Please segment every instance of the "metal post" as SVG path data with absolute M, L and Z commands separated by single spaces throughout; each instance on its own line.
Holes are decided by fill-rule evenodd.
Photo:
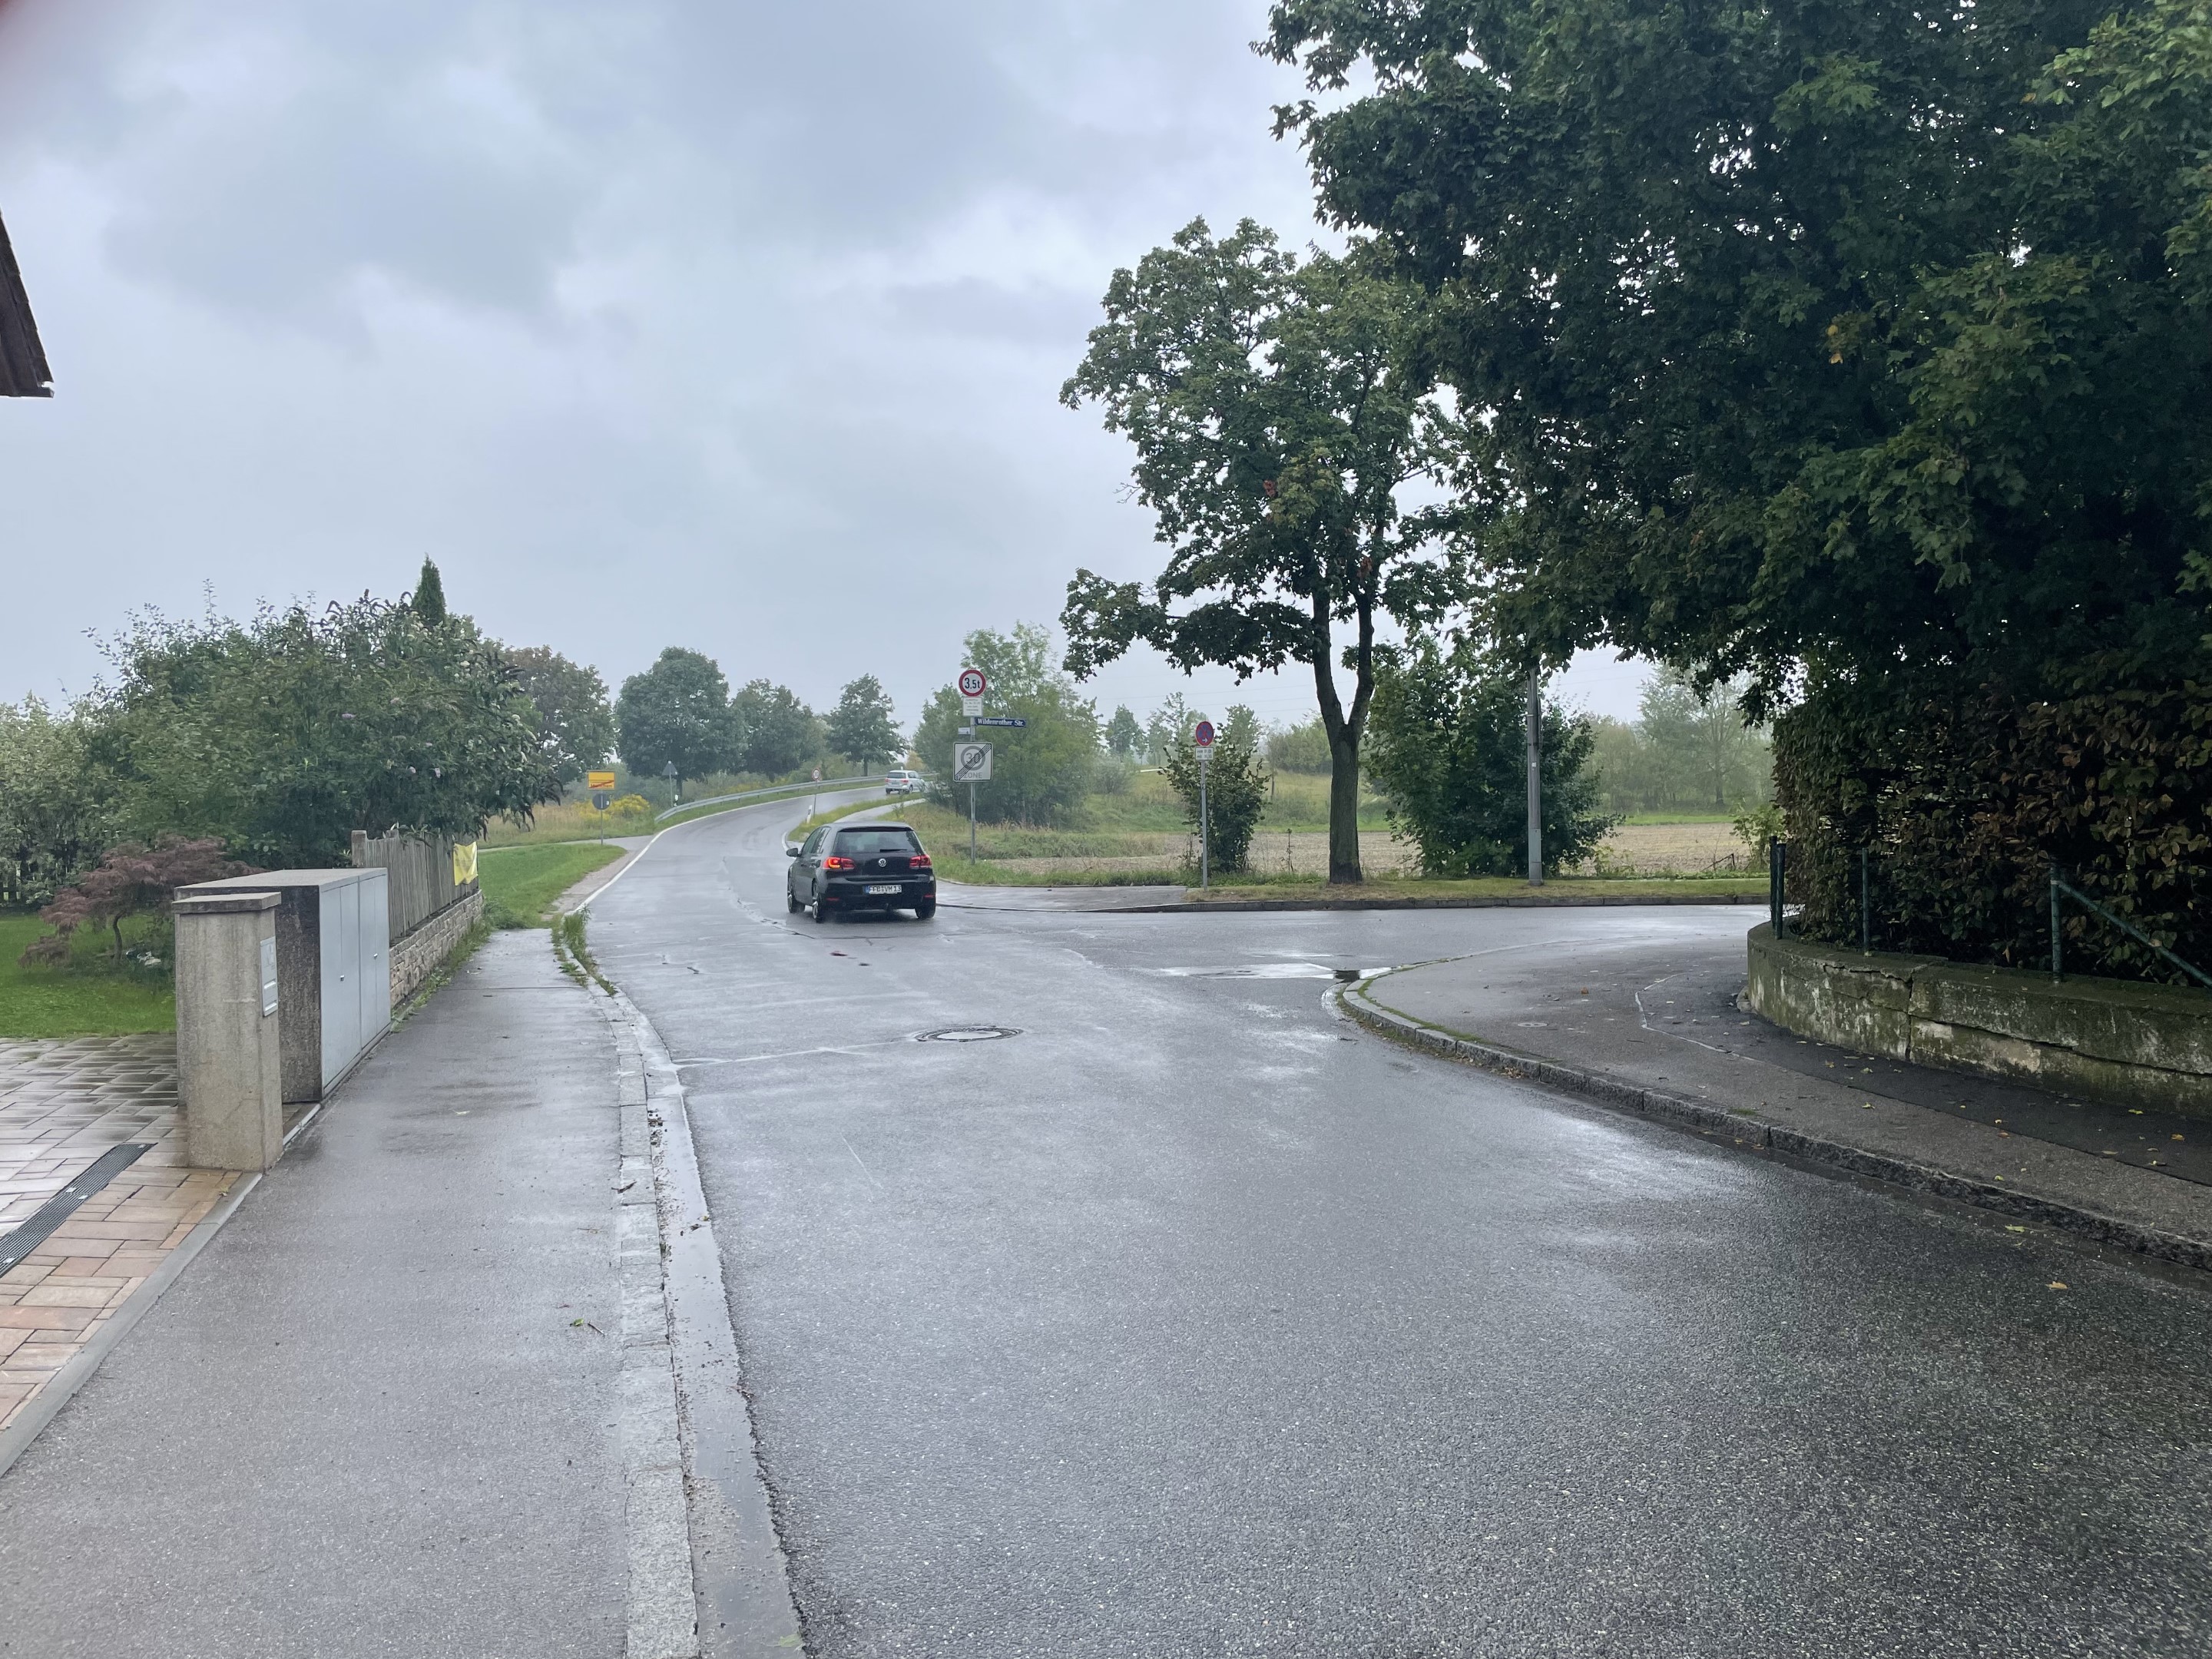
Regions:
M 1869 850 L 1863 848 L 1860 854 L 1860 878 L 1862 919 L 1862 949 L 1863 954 L 1870 954 L 1870 907 L 1869 868 Z
M 1200 750 L 1199 775 L 1200 798 L 1201 890 L 1205 890 L 1210 885 L 1210 825 L 1207 804 L 1207 765 L 1205 750 Z
M 2055 982 L 2063 980 L 2063 939 L 2061 909 L 2062 902 L 2061 878 L 2059 868 L 2054 862 L 2051 868 L 2049 878 L 2049 900 L 2051 974 Z
M 970 833 L 969 856 L 971 865 L 976 860 L 976 785 L 971 781 L 969 785 Z
M 1531 667 L 1528 678 L 1527 715 L 1527 789 L 1528 882 L 1532 887 L 1543 885 L 1540 764 L 1541 669 L 1540 665 Z

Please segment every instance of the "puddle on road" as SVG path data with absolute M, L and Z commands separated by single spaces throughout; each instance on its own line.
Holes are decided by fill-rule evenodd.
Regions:
M 1229 966 L 1168 968 L 1153 970 L 1168 976 L 1278 980 L 1336 979 L 1337 970 L 1326 965 L 1306 962 L 1288 962 Z

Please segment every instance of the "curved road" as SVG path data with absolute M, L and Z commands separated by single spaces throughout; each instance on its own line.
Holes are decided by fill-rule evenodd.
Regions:
M 1725 947 L 1755 918 L 1744 908 L 1141 916 L 957 909 L 819 926 L 782 908 L 783 832 L 798 811 L 781 804 L 703 820 L 664 836 L 593 908 L 593 948 L 678 1058 L 809 1651 L 825 1656 L 1504 1655 L 2201 1655 L 2212 1641 L 2212 1306 L 2202 1291 L 1465 1069 L 1402 1053 L 1332 1016 L 1328 972 L 1486 951 L 1637 959 Z M 995 1042 L 915 1042 L 916 1034 L 969 1024 L 1018 1030 Z

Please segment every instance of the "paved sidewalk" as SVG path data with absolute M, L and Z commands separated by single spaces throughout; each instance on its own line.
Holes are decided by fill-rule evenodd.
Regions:
M 0 1042 L 0 1248 L 17 1228 L 112 1147 L 133 1144 L 148 1149 L 68 1216 L 35 1249 L 0 1275 L 0 1435 L 24 1419 L 59 1371 L 86 1347 L 240 1178 L 234 1172 L 185 1168 L 173 1035 Z
M 1744 946 L 1626 939 L 1502 951 L 1401 969 L 1370 981 L 1356 998 L 1443 1035 L 1584 1074 L 1584 1092 L 1632 1106 L 1641 1091 L 1688 1104 L 1697 1126 L 2036 1218 L 2201 1267 L 2212 1262 L 2212 1121 L 2112 1108 L 1808 1042 L 1741 1011 L 1735 1001 L 1745 978 Z
M 617 1229 L 617 1110 L 615 1057 L 606 1026 L 585 993 L 560 975 L 543 932 L 499 934 L 418 1014 L 385 1040 L 185 1272 L 132 1328 L 0 1481 L 0 1656 L 252 1658 L 308 1655 L 615 1656 L 623 1652 L 628 1552 Z

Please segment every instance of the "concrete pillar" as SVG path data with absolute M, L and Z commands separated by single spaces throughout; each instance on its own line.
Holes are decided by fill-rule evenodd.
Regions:
M 197 1167 L 262 1171 L 274 1165 L 283 1152 L 282 1062 L 277 1013 L 276 912 L 281 898 L 276 892 L 197 892 L 185 889 L 173 901 L 179 1098 L 185 1118 L 188 1162 Z

